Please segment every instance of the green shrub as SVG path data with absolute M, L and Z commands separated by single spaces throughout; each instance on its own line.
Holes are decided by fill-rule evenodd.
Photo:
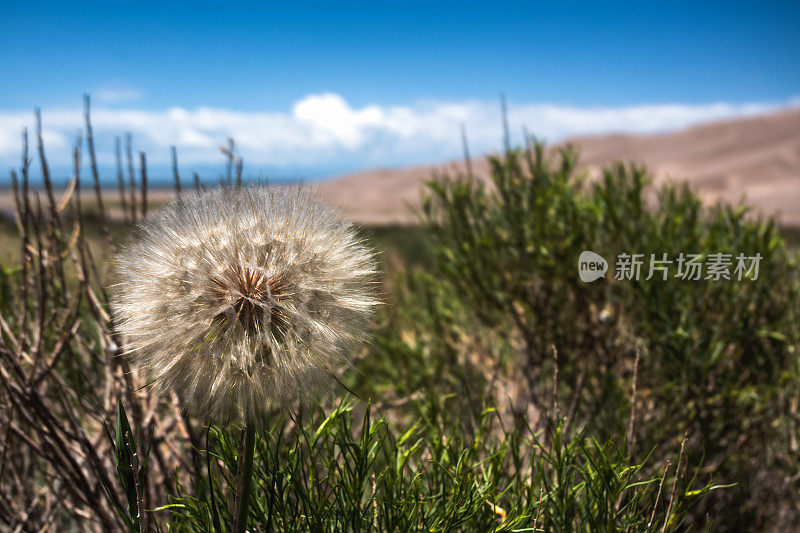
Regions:
M 487 183 L 471 176 L 437 176 L 423 202 L 422 215 L 432 242 L 434 265 L 428 274 L 410 273 L 401 285 L 391 324 L 378 338 L 378 348 L 401 362 L 397 371 L 418 387 L 435 387 L 460 394 L 491 390 L 500 404 L 510 398 L 515 414 L 546 411 L 557 352 L 560 403 L 568 405 L 577 422 L 600 439 L 618 439 L 630 429 L 637 456 L 675 454 L 686 434 L 686 454 L 692 466 L 707 462 L 701 477 L 737 484 L 737 489 L 717 492 L 698 512 L 724 516 L 723 525 L 766 525 L 776 509 L 760 505 L 765 492 L 776 505 L 797 496 L 797 487 L 786 481 L 798 463 L 789 459 L 785 412 L 790 398 L 796 398 L 796 366 L 798 281 L 796 265 L 773 222 L 740 206 L 721 204 L 707 208 L 685 184 L 653 187 L 644 167 L 614 163 L 592 182 L 577 171 L 577 155 L 570 147 L 549 153 L 541 143 L 491 159 L 491 180 Z M 675 277 L 675 264 L 668 279 L 646 279 L 650 253 L 676 260 L 680 254 L 699 254 L 704 262 L 713 254 L 732 254 L 732 275 L 738 254 L 761 256 L 758 278 L 685 280 Z M 608 258 L 611 268 L 605 279 L 586 284 L 578 278 L 578 256 L 587 249 Z M 640 280 L 614 280 L 614 258 L 623 253 L 646 255 Z M 525 382 L 527 386 L 492 390 L 498 372 L 509 382 Z M 796 506 L 781 509 L 784 519 L 797 520 Z M 638 391 L 631 414 L 631 398 L 635 365 Z

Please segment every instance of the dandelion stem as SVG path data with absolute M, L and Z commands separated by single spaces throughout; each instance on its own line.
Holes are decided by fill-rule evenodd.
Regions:
M 255 443 L 255 426 L 249 423 L 245 428 L 245 441 L 239 469 L 239 478 L 237 482 L 238 487 L 237 496 L 238 497 L 236 518 L 233 529 L 238 533 L 244 533 L 246 529 L 249 505 L 250 501 L 250 494 Z

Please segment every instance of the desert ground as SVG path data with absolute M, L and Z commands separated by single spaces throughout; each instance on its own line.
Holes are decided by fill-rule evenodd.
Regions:
M 590 176 L 596 176 L 603 165 L 615 160 L 632 160 L 646 164 L 658 181 L 687 180 L 707 202 L 722 198 L 736 203 L 743 198 L 766 213 L 776 215 L 784 226 L 800 226 L 800 108 L 762 116 L 711 123 L 671 133 L 648 135 L 608 135 L 574 138 L 567 141 L 580 149 L 581 164 Z M 332 203 L 344 208 L 354 220 L 370 225 L 413 222 L 415 218 L 409 207 L 419 206 L 420 190 L 435 171 L 464 172 L 464 162 L 455 161 L 445 164 L 420 166 L 396 169 L 375 169 L 333 178 L 318 185 L 322 196 Z M 484 179 L 488 176 L 488 164 L 484 158 L 475 158 L 471 163 L 474 173 Z

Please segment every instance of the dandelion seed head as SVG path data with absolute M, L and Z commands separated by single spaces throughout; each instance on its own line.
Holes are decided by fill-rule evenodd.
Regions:
M 139 236 L 119 254 L 116 265 L 117 282 L 113 289 L 113 307 L 119 331 L 127 341 L 127 347 L 150 379 L 161 388 L 175 390 L 191 411 L 220 422 L 240 417 L 254 422 L 269 409 L 313 398 L 329 375 L 348 363 L 362 338 L 376 301 L 373 293 L 376 265 L 373 254 L 340 213 L 303 188 L 242 187 L 213 189 L 189 194 L 141 223 Z

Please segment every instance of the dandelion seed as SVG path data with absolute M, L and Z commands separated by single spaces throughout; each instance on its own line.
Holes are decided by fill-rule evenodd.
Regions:
M 328 375 L 349 362 L 354 346 L 363 339 L 365 328 L 376 302 L 372 291 L 376 269 L 374 257 L 341 214 L 304 189 L 246 187 L 217 189 L 189 194 L 141 224 L 141 236 L 118 256 L 113 305 L 120 332 L 126 337 L 129 349 L 149 377 L 161 387 L 175 390 L 190 410 L 220 423 L 237 417 L 253 423 L 269 408 L 311 399 Z

